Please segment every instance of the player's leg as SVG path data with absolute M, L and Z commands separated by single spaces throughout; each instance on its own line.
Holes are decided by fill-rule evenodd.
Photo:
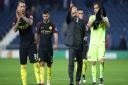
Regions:
M 100 62 L 100 76 L 99 81 L 100 79 L 99 85 L 103 85 L 103 77 L 104 69 L 104 65 L 105 57 L 104 59 L 105 53 L 105 45 L 100 45 L 98 49 L 98 58 Z
M 22 85 L 27 85 L 27 67 L 26 69 L 27 65 L 26 67 L 27 61 L 27 54 L 26 49 L 22 48 L 20 48 L 20 57 L 21 71 L 20 70 L 21 74 Z
M 82 75 L 83 83 L 86 83 L 86 76 L 87 64 L 87 59 L 83 59 L 82 71 Z
M 34 48 L 29 48 L 28 50 L 28 54 L 30 62 L 31 63 L 33 63 L 35 76 L 36 78 L 37 85 L 39 85 L 41 80 L 40 79 L 40 68 L 37 54 L 36 47 L 32 47 Z
M 34 65 L 34 71 L 36 79 L 37 85 L 40 85 L 41 84 L 40 73 L 40 67 L 39 62 L 35 62 Z
M 88 55 L 88 60 L 91 61 L 92 65 L 91 69 L 92 73 L 92 75 L 93 85 L 96 85 L 96 76 L 97 70 L 96 65 L 97 57 L 98 53 L 97 55 L 98 50 L 96 45 L 90 45 Z
M 44 85 L 44 81 L 45 73 L 45 64 L 47 55 L 45 50 L 41 49 L 39 49 L 39 53 L 40 63 L 40 73 L 41 85 Z
M 97 70 L 96 65 L 96 61 L 92 61 L 92 65 L 91 69 L 92 73 L 93 85 L 96 85 L 96 76 Z
M 52 69 L 51 70 L 52 63 L 47 63 L 47 85 L 50 85 L 51 83 L 51 81 Z
M 103 85 L 103 79 L 104 67 L 104 59 L 103 59 L 101 60 L 100 61 L 100 76 L 99 81 L 99 85 Z
M 47 52 L 48 57 L 47 55 L 47 85 L 50 85 L 51 83 L 52 70 L 53 57 L 53 49 L 49 50 Z
M 76 59 L 77 63 L 78 67 L 77 65 L 76 79 L 76 85 L 80 85 L 80 81 L 82 72 L 82 59 L 83 61 L 82 53 L 82 49 L 78 49 L 76 52 Z
M 44 85 L 44 81 L 45 73 L 45 62 L 44 61 L 40 61 L 40 73 L 41 85 Z
M 73 75 L 74 71 L 74 63 L 75 51 L 73 48 L 69 48 L 69 58 L 68 69 L 68 73 L 70 80 L 70 84 L 68 85 L 73 85 L 74 83 Z

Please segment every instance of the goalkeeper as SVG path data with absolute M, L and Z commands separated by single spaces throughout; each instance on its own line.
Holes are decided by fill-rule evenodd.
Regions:
M 92 85 L 96 85 L 96 72 L 97 74 L 96 62 L 99 61 L 100 63 L 100 69 L 99 67 L 100 72 L 99 81 L 100 79 L 99 84 L 99 85 L 103 85 L 103 78 L 104 66 L 105 56 L 104 58 L 105 54 L 105 33 L 106 33 L 105 31 L 108 26 L 109 28 L 109 23 L 108 19 L 106 15 L 105 9 L 103 8 L 99 2 L 96 2 L 93 4 L 94 8 L 94 15 L 92 15 L 89 17 L 88 28 L 89 26 L 91 30 L 90 41 L 88 55 L 88 60 L 91 61 L 92 65 L 92 77 L 93 81 Z

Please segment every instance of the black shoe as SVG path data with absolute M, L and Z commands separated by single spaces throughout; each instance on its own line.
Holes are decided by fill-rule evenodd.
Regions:
M 103 78 L 99 78 L 99 85 L 103 85 L 103 80 L 104 82 Z
M 92 85 L 96 85 L 96 81 L 95 83 L 94 81 Z
M 71 85 L 73 85 L 73 83 L 68 84 Z

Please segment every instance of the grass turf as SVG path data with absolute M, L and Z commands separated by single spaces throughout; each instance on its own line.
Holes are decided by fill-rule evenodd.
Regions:
M 105 74 L 104 76 L 105 78 L 105 85 L 128 85 L 128 70 L 127 66 L 128 64 L 128 60 L 107 60 L 105 64 L 105 72 L 104 70 Z M 17 59 L 0 59 L 0 85 L 21 85 L 20 74 L 20 67 L 19 60 Z M 68 71 L 67 68 L 68 70 L 68 64 L 66 59 L 62 58 L 63 59 L 54 59 L 54 61 L 52 69 L 52 85 L 69 85 Z M 28 81 L 28 85 L 36 85 L 36 83 L 33 69 L 33 65 L 28 63 L 27 67 L 28 77 L 27 76 Z M 91 85 L 92 82 L 91 81 L 92 79 L 91 78 L 90 63 L 88 63 L 88 68 L 86 74 L 87 72 L 87 84 L 85 85 Z M 83 83 L 82 85 L 84 85 Z M 98 76 L 97 77 L 98 79 Z

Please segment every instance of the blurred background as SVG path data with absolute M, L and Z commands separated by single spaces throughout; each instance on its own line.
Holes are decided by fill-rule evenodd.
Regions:
M 113 51 L 112 53 L 118 57 L 117 54 L 121 52 L 126 53 L 125 52 L 128 48 L 128 19 L 127 14 L 128 16 L 128 9 L 127 11 L 128 5 L 128 1 L 126 0 L 71 0 L 73 1 L 69 0 L 26 0 L 26 7 L 27 5 L 26 11 L 34 15 L 34 20 L 33 29 L 37 28 L 36 27 L 37 22 L 41 20 L 42 18 L 41 14 L 42 14 L 43 9 L 48 9 L 50 12 L 51 17 L 50 17 L 53 22 L 55 23 L 59 33 L 59 48 L 61 49 L 65 48 L 64 44 L 63 43 L 63 38 L 61 35 L 62 28 L 65 27 L 65 19 L 67 14 L 67 10 L 69 6 L 69 5 L 72 1 L 78 8 L 83 8 L 85 13 L 85 17 L 87 21 L 88 19 L 88 17 L 93 13 L 93 9 L 92 4 L 94 1 L 100 1 L 104 6 L 107 12 L 107 15 L 109 19 L 111 26 L 111 27 L 107 29 L 106 38 L 106 47 L 107 51 Z M 12 26 L 12 24 L 16 15 L 16 8 L 18 1 L 19 0 L 0 0 L 0 56 L 4 57 L 3 56 L 3 52 L 5 55 L 5 50 L 11 50 L 11 51 L 19 48 L 19 37 L 18 33 L 13 33 L 11 28 Z M 115 53 L 116 51 L 116 55 Z M 14 57 L 13 55 L 12 57 Z M 9 52 L 10 54 L 10 51 Z
M 106 50 L 107 50 L 106 54 L 106 58 L 110 60 L 107 64 L 106 78 L 107 80 L 106 84 L 109 85 L 127 85 L 128 83 L 127 79 L 128 75 L 126 75 L 128 71 L 127 67 L 128 61 L 127 63 L 128 57 L 128 0 L 72 0 L 73 3 L 79 8 L 83 8 L 85 13 L 85 17 L 88 21 L 88 17 L 93 13 L 93 9 L 92 4 L 95 1 L 100 1 L 104 6 L 107 12 L 107 15 L 109 19 L 111 27 L 106 30 Z M 8 82 L 3 82 L 9 80 L 8 78 L 10 78 L 6 73 L 12 76 L 16 75 L 14 70 L 18 68 L 17 64 L 19 64 L 18 60 L 19 56 L 18 50 L 19 46 L 19 33 L 14 33 L 12 29 L 11 30 L 12 24 L 16 15 L 16 7 L 19 0 L 0 0 L 0 85 L 8 85 Z M 42 14 L 43 9 L 48 9 L 50 12 L 50 18 L 55 24 L 58 30 L 59 34 L 59 49 L 55 51 L 54 52 L 54 57 L 55 59 L 62 58 L 60 61 L 54 60 L 58 63 L 63 63 L 59 65 L 67 64 L 67 61 L 63 61 L 63 59 L 68 58 L 68 51 L 66 47 L 64 46 L 63 41 L 62 30 L 65 26 L 65 21 L 69 5 L 71 2 L 71 0 L 25 0 L 27 6 L 26 11 L 34 15 L 34 20 L 33 29 L 35 30 L 37 22 L 41 20 L 42 18 L 41 14 Z M 10 85 L 19 85 L 18 81 L 20 81 L 19 77 L 16 83 L 12 83 L 16 81 L 17 80 L 10 80 Z M 6 67 L 4 66 L 8 66 L 9 70 L 3 69 L 2 71 L 1 67 L 4 68 Z M 67 70 L 63 70 L 64 75 L 61 76 L 64 76 L 67 74 Z M 61 85 L 67 85 L 66 83 L 60 84 Z M 58 83 L 54 83 L 54 85 L 59 85 Z M 119 71 L 118 72 L 114 74 L 115 71 Z M 116 79 L 114 81 L 110 80 L 112 79 Z M 58 73 L 60 72 L 61 74 L 61 71 L 57 71 Z M 15 69 L 13 70 L 10 71 L 10 69 Z M 20 71 L 16 71 L 17 73 Z M 115 78 L 119 77 L 119 79 Z M 111 69 L 114 68 L 115 70 Z M 55 65 L 57 65 L 56 62 Z M 64 69 L 61 67 L 60 67 L 60 68 Z M 111 79 L 108 78 L 111 77 Z M 114 66 L 109 66 L 112 65 Z M 56 69 L 58 68 L 53 68 Z M 68 77 L 63 77 L 66 78 Z

